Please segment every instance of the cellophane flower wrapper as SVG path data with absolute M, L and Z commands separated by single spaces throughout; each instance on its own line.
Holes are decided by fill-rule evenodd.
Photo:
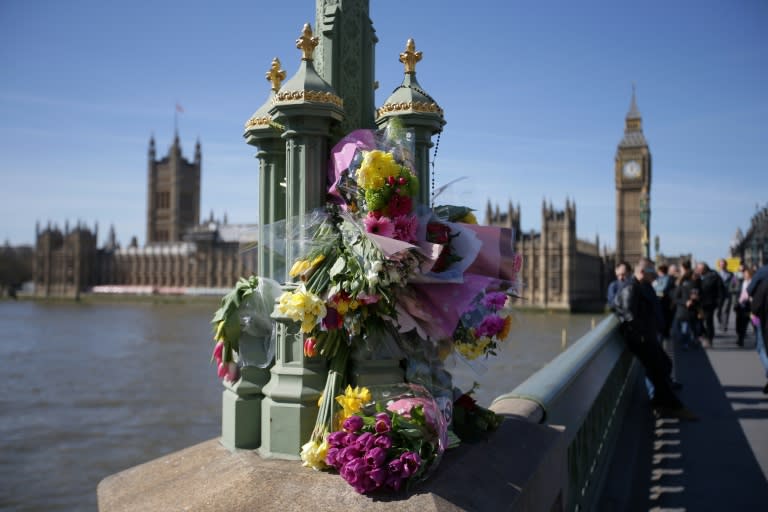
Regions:
M 365 389 L 370 395 L 370 400 L 357 412 L 345 418 L 340 430 L 330 433 L 327 438 L 326 464 L 335 469 L 358 492 L 364 494 L 408 489 L 427 478 L 437 468 L 447 444 L 448 434 L 448 423 L 432 395 L 422 386 L 411 384 L 394 384 L 385 386 L 372 386 Z
M 239 344 L 241 366 L 269 367 L 274 357 L 275 347 L 275 333 L 274 326 L 271 316 L 275 306 L 275 302 L 282 292 L 280 285 L 276 281 L 266 278 L 260 278 L 256 287 L 242 301 L 238 310 L 241 328 Z
M 273 352 L 271 314 L 274 307 L 274 300 L 280 290 L 279 284 L 271 279 L 252 276 L 247 279 L 240 278 L 233 289 L 224 296 L 211 321 L 214 326 L 214 340 L 216 342 L 211 359 L 216 362 L 218 376 L 227 381 L 235 381 L 239 376 L 239 368 L 245 365 L 265 367 L 270 364 Z

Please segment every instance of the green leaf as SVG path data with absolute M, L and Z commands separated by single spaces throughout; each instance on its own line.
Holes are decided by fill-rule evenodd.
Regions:
M 336 259 L 328 274 L 330 278 L 332 278 L 339 274 L 343 272 L 346 267 L 346 261 L 342 256 Z

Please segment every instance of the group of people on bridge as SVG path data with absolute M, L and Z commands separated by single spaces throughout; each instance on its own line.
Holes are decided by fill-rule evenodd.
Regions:
M 715 319 L 721 331 L 728 331 L 731 311 L 734 315 L 738 346 L 744 347 L 750 325 L 754 336 L 756 348 L 768 380 L 768 348 L 765 343 L 768 330 L 768 264 L 757 269 L 741 264 L 737 272 L 730 272 L 724 259 L 719 260 L 717 271 L 711 269 L 707 263 L 699 262 L 693 268 L 689 261 L 683 261 L 678 265 L 659 265 L 658 270 L 649 258 L 641 258 L 633 269 L 629 262 L 621 261 L 615 268 L 616 279 L 610 283 L 607 293 L 608 306 L 620 319 L 620 330 L 629 349 L 644 367 L 652 406 L 658 415 L 690 420 L 698 419 L 694 413 L 685 407 L 674 392 L 682 385 L 674 379 L 673 353 L 675 345 L 685 351 L 698 347 L 712 348 L 716 333 Z M 762 391 L 768 395 L 768 381 Z

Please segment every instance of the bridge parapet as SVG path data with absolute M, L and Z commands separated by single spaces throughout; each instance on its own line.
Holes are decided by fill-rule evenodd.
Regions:
M 640 374 L 641 368 L 626 349 L 618 329 L 618 320 L 610 314 L 587 334 L 512 391 L 496 398 L 490 408 L 500 414 L 523 417 L 534 423 L 563 426 L 568 458 L 563 462 L 568 468 L 567 488 L 563 490 L 565 510 L 588 510 L 599 496 L 618 433 L 622 423 L 633 385 Z

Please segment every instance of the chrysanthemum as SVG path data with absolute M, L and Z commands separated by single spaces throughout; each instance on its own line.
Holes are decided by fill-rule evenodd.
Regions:
M 395 229 L 394 227 L 395 234 L 394 238 L 407 242 L 412 242 L 416 240 L 416 235 L 418 228 L 418 217 L 411 215 L 402 215 L 395 218 Z

